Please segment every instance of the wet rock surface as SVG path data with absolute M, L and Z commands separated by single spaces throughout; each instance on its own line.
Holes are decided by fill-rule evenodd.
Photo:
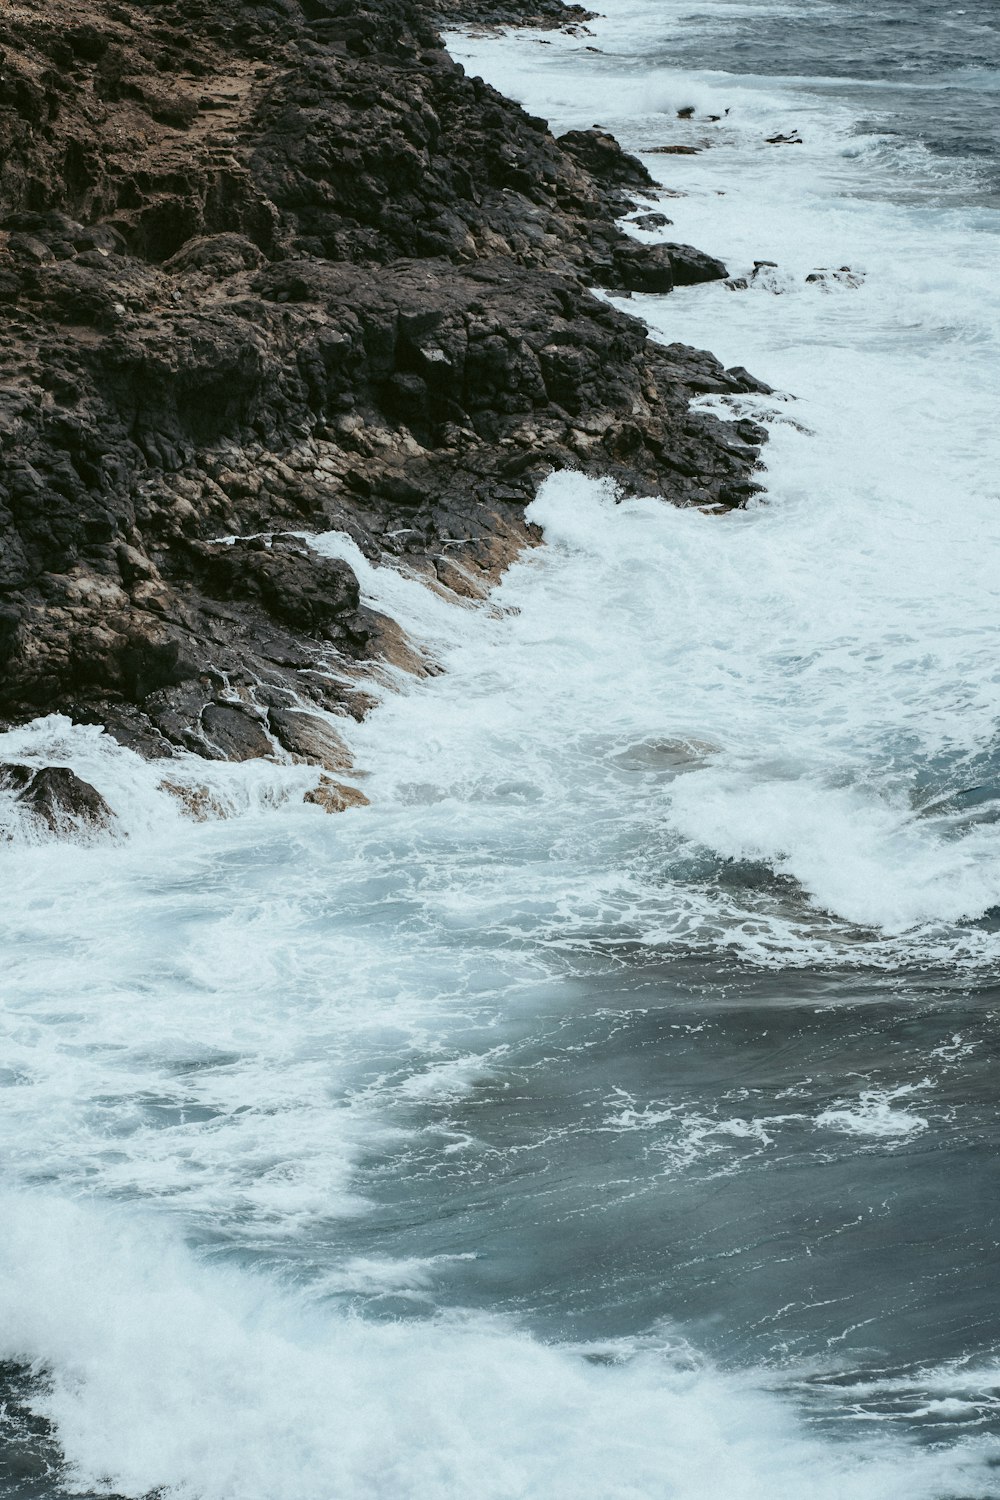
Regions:
M 54 709 L 99 724 L 149 757 L 189 749 L 212 758 L 284 754 L 340 769 L 330 743 L 313 743 L 293 717 L 365 712 L 364 663 L 407 655 L 397 627 L 363 603 L 352 568 L 311 548 L 311 534 L 346 531 L 369 560 L 406 559 L 469 598 L 533 539 L 522 512 L 548 470 L 568 465 L 679 504 L 739 506 L 752 491 L 759 429 L 689 411 L 692 395 L 763 389 L 700 351 L 648 342 L 643 325 L 592 295 L 591 287 L 654 292 L 727 274 L 719 262 L 686 246 L 638 243 L 616 228 L 615 217 L 654 201 L 646 170 L 598 128 L 555 140 L 545 126 L 451 61 L 435 28 L 473 14 L 396 0 L 170 0 L 26 0 L 0 15 L 0 305 L 0 721 L 14 723 Z
M 97 790 L 67 767 L 54 766 L 36 767 L 24 764 L 1 763 L 0 768 L 0 791 L 12 794 L 40 830 L 62 835 L 71 834 L 78 836 L 105 832 L 113 828 L 117 820 L 113 811 Z
M 369 799 L 356 786 L 336 781 L 324 774 L 315 789 L 308 791 L 303 797 L 304 802 L 318 806 L 326 813 L 335 813 L 346 811 L 352 807 L 368 805 Z

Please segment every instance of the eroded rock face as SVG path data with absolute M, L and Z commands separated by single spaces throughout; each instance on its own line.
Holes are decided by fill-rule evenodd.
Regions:
M 209 599 L 245 601 L 264 610 L 271 619 L 300 633 L 339 643 L 347 650 L 362 646 L 368 635 L 359 612 L 360 599 L 357 579 L 347 563 L 319 556 L 297 539 L 274 538 L 237 540 L 231 544 L 189 543 L 189 554 L 200 589 Z
M 312 752 L 289 742 L 287 713 L 304 708 L 360 714 L 367 704 L 355 668 L 384 652 L 406 655 L 390 624 L 363 605 L 352 569 L 309 548 L 309 533 L 346 530 L 369 560 L 399 555 L 432 570 L 447 537 L 451 570 L 436 580 L 471 598 L 532 538 L 522 512 L 546 471 L 567 464 L 679 504 L 741 505 L 750 492 L 760 430 L 688 411 L 692 394 L 762 389 L 745 371 L 726 371 L 707 353 L 649 343 L 642 325 L 589 294 L 589 285 L 650 292 L 726 273 L 719 263 L 685 246 L 637 244 L 613 224 L 652 185 L 642 166 L 596 128 L 562 138 L 457 66 L 442 49 L 435 26 L 445 17 L 410 0 L 169 0 L 26 0 L 1 15 L 0 182 L 0 718 L 11 722 L 56 709 L 100 723 L 146 755 L 168 755 L 179 746 L 210 756 Z

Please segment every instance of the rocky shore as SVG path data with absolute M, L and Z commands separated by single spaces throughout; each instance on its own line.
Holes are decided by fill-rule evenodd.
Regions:
M 522 512 L 551 468 L 571 466 L 680 505 L 738 507 L 750 495 L 761 430 L 688 410 L 694 394 L 767 389 L 700 350 L 648 342 L 642 323 L 611 308 L 588 289 L 658 291 L 727 274 L 720 262 L 685 245 L 642 245 L 615 227 L 623 213 L 657 206 L 645 168 L 596 128 L 561 137 L 457 65 L 443 48 L 437 26 L 459 21 L 582 25 L 587 13 L 541 4 L 337 0 L 14 0 L 0 15 L 0 539 L 0 723 L 10 726 L 55 710 L 97 724 L 151 758 L 188 750 L 211 758 L 296 757 L 342 772 L 345 761 L 326 715 L 366 711 L 365 667 L 383 658 L 425 669 L 393 622 L 363 604 L 352 568 L 310 549 L 310 534 L 346 531 L 368 559 L 401 558 L 435 586 L 466 598 L 483 593 L 531 536 Z

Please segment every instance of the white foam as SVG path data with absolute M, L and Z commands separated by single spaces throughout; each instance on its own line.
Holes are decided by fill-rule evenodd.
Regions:
M 192 753 L 180 752 L 168 759 L 147 761 L 95 725 L 74 724 L 64 715 L 52 714 L 0 735 L 0 761 L 36 767 L 66 766 L 101 794 L 115 817 L 109 836 L 158 840 L 173 833 L 180 835 L 192 817 L 233 817 L 301 803 L 303 794 L 316 784 L 318 773 L 313 767 L 279 763 L 283 752 L 275 745 L 276 761 L 256 759 L 238 763 L 210 761 Z M 5 834 L 16 846 L 6 854 L 18 860 L 17 846 L 56 845 L 51 858 L 62 861 L 66 839 L 35 823 L 13 793 L 0 790 L 0 838 Z M 93 842 L 69 837 L 69 843 Z
M 909 1109 L 894 1107 L 896 1101 L 920 1091 L 920 1085 L 903 1085 L 893 1089 L 877 1089 L 863 1090 L 856 1100 L 839 1099 L 818 1115 L 815 1124 L 818 1129 L 829 1129 L 846 1134 L 883 1139 L 890 1138 L 908 1138 L 928 1130 L 928 1119 Z
M 743 275 L 759 260 L 775 260 L 769 297 L 710 285 L 622 304 L 647 319 L 658 337 L 704 345 L 797 396 L 794 402 L 702 400 L 705 408 L 775 417 L 766 457 L 764 504 L 722 522 L 654 517 L 654 507 L 635 505 L 596 541 L 594 505 L 584 505 L 579 480 L 548 488 L 535 509 L 549 536 L 630 571 L 638 628 L 630 633 L 620 613 L 605 619 L 625 667 L 622 696 L 666 709 L 660 731 L 702 734 L 718 746 L 710 761 L 671 788 L 666 823 L 679 837 L 728 859 L 763 863 L 800 883 L 817 908 L 851 923 L 898 934 L 979 917 L 1000 902 L 1000 836 L 989 804 L 971 813 L 947 795 L 997 776 L 1000 682 L 993 643 L 1000 564 L 999 452 L 991 389 L 1000 343 L 1000 297 L 996 285 L 997 216 L 953 206 L 965 183 L 955 165 L 880 135 L 860 136 L 852 109 L 786 79 L 640 70 L 641 37 L 666 38 L 671 22 L 716 27 L 726 8 L 712 3 L 698 13 L 615 0 L 594 30 L 601 57 L 585 56 L 581 40 L 564 37 L 541 49 L 514 35 L 497 43 L 463 42 L 469 66 L 504 84 L 517 72 L 519 96 L 562 128 L 600 121 L 641 154 L 656 177 L 686 194 L 664 204 L 675 223 L 658 236 L 702 245 Z M 763 943 L 757 914 L 733 941 L 762 960 L 796 940 L 776 917 Z M 806 283 L 812 271 L 847 265 L 865 277 L 861 285 Z M 657 156 L 648 149 L 666 138 L 711 144 L 695 157 Z M 806 145 L 782 150 L 765 144 L 770 128 L 799 127 Z M 994 950 L 972 934 L 957 939 L 964 952 Z M 683 104 L 696 107 L 695 120 L 673 118 Z M 828 931 L 816 932 L 811 951 L 824 952 Z
M 610 1107 L 600 1128 L 614 1134 L 638 1133 L 644 1137 L 642 1148 L 648 1160 L 656 1162 L 658 1172 L 683 1173 L 697 1166 L 699 1176 L 705 1179 L 738 1171 L 750 1160 L 754 1161 L 773 1146 L 782 1128 L 803 1121 L 804 1115 L 792 1114 L 748 1118 L 741 1115 L 708 1114 L 683 1102 L 669 1103 L 651 1102 L 641 1105 L 623 1090 L 617 1088 L 608 1103 Z
M 380 1500 L 511 1500 L 577 1500 L 584 1494 L 607 1500 L 714 1500 L 722 1492 L 736 1500 L 798 1500 L 806 1490 L 820 1500 L 920 1500 L 981 1487 L 990 1445 L 967 1443 L 950 1452 L 919 1453 L 893 1443 L 831 1445 L 811 1436 L 775 1395 L 746 1378 L 713 1371 L 668 1337 L 620 1344 L 597 1360 L 533 1341 L 505 1322 L 463 1315 L 424 1323 L 374 1323 L 338 1315 L 307 1294 L 279 1290 L 246 1272 L 200 1266 L 158 1227 L 126 1215 L 32 1196 L 5 1200 L 0 1259 L 0 1351 L 51 1371 L 49 1391 L 34 1403 L 56 1423 L 74 1489 L 141 1496 L 159 1487 L 196 1500 L 323 1500 L 333 1495 Z
M 359 1163 L 392 1160 L 430 1133 L 440 1153 L 475 1153 L 477 1142 L 434 1112 L 491 1087 L 525 1018 L 574 1013 L 573 967 L 639 943 L 772 965 L 963 966 L 975 976 L 995 973 L 1000 938 L 968 926 L 1000 901 L 1000 849 L 989 797 L 1000 685 L 994 641 L 1000 537 L 991 371 L 999 330 L 994 236 L 959 210 L 875 201 L 880 189 L 908 184 L 916 201 L 938 167 L 856 134 L 846 113 L 779 81 L 641 73 L 606 54 L 594 75 L 580 40 L 520 37 L 476 54 L 560 125 L 616 125 L 632 150 L 708 127 L 667 120 L 678 100 L 730 116 L 701 156 L 646 158 L 685 197 L 669 200 L 674 236 L 725 254 L 735 272 L 774 258 L 790 294 L 767 298 L 710 286 L 631 302 L 665 338 L 705 344 L 798 397 L 738 403 L 771 423 L 766 503 L 724 519 L 673 510 L 564 473 L 547 482 L 532 511 L 548 541 L 513 567 L 488 607 L 456 606 L 399 568 L 373 566 L 339 533 L 312 542 L 356 567 L 366 602 L 392 615 L 445 672 L 428 680 L 396 677 L 364 724 L 343 723 L 374 805 L 336 820 L 300 804 L 314 770 L 273 763 L 148 765 L 98 731 L 51 718 L 0 738 L 0 758 L 70 765 L 108 799 L 129 838 L 115 845 L 5 845 L 1 1151 L 9 1181 L 0 1246 L 1 1352 L 50 1369 L 49 1411 L 82 1489 L 141 1495 L 162 1484 L 188 1500 L 487 1499 L 710 1500 L 887 1500 L 989 1493 L 988 1446 L 928 1452 L 816 1438 L 764 1376 L 727 1376 L 654 1335 L 602 1351 L 547 1347 L 507 1324 L 463 1315 L 380 1326 L 336 1311 L 343 1298 L 404 1298 L 426 1314 L 455 1266 L 446 1258 L 331 1253 L 332 1223 L 367 1212 Z M 656 1153 L 655 1168 L 724 1170 L 741 1154 L 767 1154 L 786 1119 L 633 1100 L 609 1102 L 606 1126 Z M 932 1111 L 888 1087 L 838 1098 L 813 1121 L 812 1149 L 899 1145 L 932 1127 Z M 209 790 L 235 818 L 195 826 L 159 783 L 163 773 Z M 614 0 L 609 28 L 635 52 L 664 25 L 659 7 Z M 859 267 L 864 286 L 811 296 L 803 278 L 818 265 Z M 799 126 L 807 145 L 786 152 L 763 145 L 765 130 Z M 303 1284 L 250 1271 L 256 1259 L 300 1269 Z M 71 1201 L 84 1195 L 146 1206 L 113 1212 Z M 229 1269 L 206 1264 L 207 1246 L 233 1257 Z
M 458 640 L 464 627 L 464 615 L 471 607 L 456 596 L 437 590 L 401 565 L 386 561 L 376 566 L 366 558 L 352 538 L 336 531 L 309 536 L 310 546 L 321 555 L 338 558 L 349 563 L 358 578 L 363 602 L 384 612 L 397 622 L 412 640 L 432 651 L 442 643 Z

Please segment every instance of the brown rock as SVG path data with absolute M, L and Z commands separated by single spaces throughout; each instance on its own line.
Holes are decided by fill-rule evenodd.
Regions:
M 175 797 L 181 804 L 186 815 L 196 822 L 202 822 L 225 817 L 225 810 L 222 804 L 205 785 L 189 785 L 164 778 L 159 784 L 160 789 Z
M 303 798 L 303 802 L 320 806 L 326 813 L 339 813 L 353 807 L 370 805 L 369 800 L 358 788 L 352 785 L 336 781 L 324 775 L 317 786 L 306 793 Z

